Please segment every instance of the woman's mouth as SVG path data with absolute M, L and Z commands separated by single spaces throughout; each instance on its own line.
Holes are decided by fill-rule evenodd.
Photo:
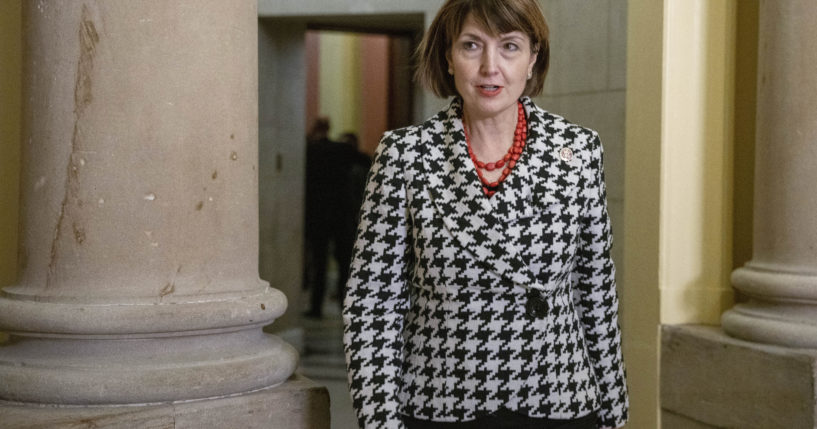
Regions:
M 498 94 L 502 89 L 502 87 L 501 86 L 493 85 L 478 85 L 477 87 L 479 91 L 482 95 L 489 96 L 494 96 Z

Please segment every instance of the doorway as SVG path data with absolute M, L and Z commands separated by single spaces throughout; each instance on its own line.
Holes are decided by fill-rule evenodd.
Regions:
M 330 117 L 330 138 L 339 139 L 344 132 L 358 135 L 360 151 L 371 157 L 383 131 L 415 123 L 422 115 L 419 111 L 421 92 L 412 82 L 412 54 L 423 32 L 423 14 L 409 15 L 263 18 L 259 20 L 259 173 L 260 254 L 259 269 L 261 277 L 286 294 L 289 302 L 288 311 L 268 328 L 299 349 L 301 360 L 300 372 L 330 389 L 332 429 L 357 428 L 348 392 L 342 343 L 342 324 L 337 297 L 337 263 L 331 258 L 327 277 L 322 319 L 309 319 L 302 316 L 308 308 L 310 293 L 304 286 L 306 137 L 308 128 L 320 116 Z

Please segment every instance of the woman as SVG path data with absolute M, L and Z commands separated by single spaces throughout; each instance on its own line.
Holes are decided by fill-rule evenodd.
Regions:
M 379 146 L 368 179 L 344 306 L 345 342 L 351 391 L 361 428 L 571 428 L 620 427 L 626 420 L 628 402 L 621 355 L 613 265 L 610 255 L 611 237 L 603 178 L 601 144 L 596 133 L 536 107 L 529 97 L 542 91 L 549 60 L 548 29 L 536 0 L 446 0 L 420 46 L 419 78 L 438 96 L 454 96 L 450 106 L 422 124 L 386 133 Z

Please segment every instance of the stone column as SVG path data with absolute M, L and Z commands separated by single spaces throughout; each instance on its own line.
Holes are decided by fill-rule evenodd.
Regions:
M 758 92 L 753 259 L 732 274 L 733 285 L 750 299 L 723 314 L 722 322 L 725 331 L 735 337 L 752 341 L 795 347 L 817 348 L 817 187 L 817 50 L 817 2 L 809 0 L 787 0 L 783 1 L 761 1 L 759 32 Z
M 305 381 L 291 379 L 298 356 L 287 343 L 261 330 L 286 310 L 286 296 L 258 278 L 257 90 L 257 16 L 255 0 L 204 0 L 82 1 L 42 0 L 23 3 L 24 63 L 22 192 L 19 282 L 0 293 L 0 330 L 11 333 L 11 341 L 0 348 L 0 420 L 4 424 L 41 423 L 53 428 L 91 419 L 98 426 L 138 427 L 172 420 L 177 427 L 328 427 L 328 403 L 325 393 Z
M 683 428 L 817 428 L 817 373 L 817 235 L 817 73 L 817 2 L 810 0 L 760 0 L 758 12 L 758 86 L 755 183 L 754 244 L 752 261 L 732 273 L 732 284 L 748 298 L 747 302 L 736 305 L 722 316 L 722 330 L 712 326 L 679 325 L 662 327 L 661 386 L 662 427 L 666 429 Z

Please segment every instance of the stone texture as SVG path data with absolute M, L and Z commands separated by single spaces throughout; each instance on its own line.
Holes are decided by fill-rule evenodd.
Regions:
M 813 24 L 817 18 L 817 3 L 807 0 L 793 0 L 784 2 L 766 1 L 760 3 L 759 27 L 758 92 L 753 253 L 751 261 L 733 273 L 732 280 L 735 287 L 751 299 L 748 303 L 738 305 L 723 315 L 723 325 L 726 332 L 737 337 L 754 341 L 799 347 L 817 348 L 817 216 L 817 201 L 814 197 L 813 185 L 817 180 L 817 153 L 814 149 L 817 133 L 817 74 L 812 72 L 817 66 L 817 28 Z
M 286 311 L 287 298 L 258 277 L 257 14 L 255 1 L 198 0 L 121 2 L 105 1 L 68 2 L 43 0 L 23 3 L 24 53 L 22 198 L 19 282 L 0 291 L 0 329 L 12 335 L 0 348 L 0 427 L 69 427 L 235 427 L 322 427 L 327 422 L 325 393 L 304 382 L 286 382 L 295 370 L 298 355 L 290 345 L 261 330 Z
M 0 399 L 19 402 L 75 405 L 143 403 L 202 398 L 233 394 L 278 384 L 293 373 L 294 351 L 277 337 L 263 333 L 260 327 L 225 334 L 114 340 L 65 339 L 13 337 L 0 356 Z
M 661 405 L 663 410 L 682 417 L 671 421 L 690 419 L 698 425 L 688 422 L 663 426 L 669 428 L 721 427 L 726 428 L 815 428 L 817 408 L 815 392 L 817 360 L 817 351 L 792 349 L 743 341 L 726 336 L 719 328 L 699 325 L 677 325 L 662 327 L 661 372 Z
M 237 396 L 152 405 L 119 407 L 77 408 L 46 406 L 39 407 L 34 414 L 28 408 L 0 402 L 0 427 L 7 429 L 67 429 L 84 428 L 129 429 L 133 428 L 178 429 L 219 428 L 276 429 L 308 428 L 313 429 L 329 429 L 329 398 L 326 389 L 302 377 L 295 377 L 278 386 Z
M 541 4 L 551 31 L 551 66 L 545 88 L 545 94 L 552 95 L 608 90 L 608 76 L 610 64 L 609 23 L 610 0 L 543 0 Z
M 714 426 L 708 425 L 662 409 L 661 416 L 661 429 L 718 429 Z
M 304 178 L 306 163 L 306 136 L 304 120 L 306 83 L 303 71 L 305 66 L 303 35 L 307 28 L 304 24 L 276 22 L 263 18 L 259 23 L 259 97 L 258 101 L 259 117 L 259 204 L 261 248 L 259 263 L 261 277 L 286 294 L 292 309 L 275 324 L 273 330 L 292 332 L 300 323 L 303 265 Z
M 25 77 L 24 84 L 21 265 L 19 284 L 5 289 L 7 295 L 19 299 L 58 302 L 153 304 L 187 301 L 186 296 L 259 293 L 264 286 L 257 276 L 258 215 L 246 216 L 255 210 L 257 143 L 257 39 L 254 31 L 256 19 L 253 4 L 202 3 L 149 1 L 138 3 L 41 1 L 24 3 Z
M 626 66 L 627 56 L 627 0 L 610 0 L 610 25 L 609 30 L 610 34 L 608 42 L 609 46 L 610 64 L 608 85 L 609 89 L 625 89 L 627 70 Z

